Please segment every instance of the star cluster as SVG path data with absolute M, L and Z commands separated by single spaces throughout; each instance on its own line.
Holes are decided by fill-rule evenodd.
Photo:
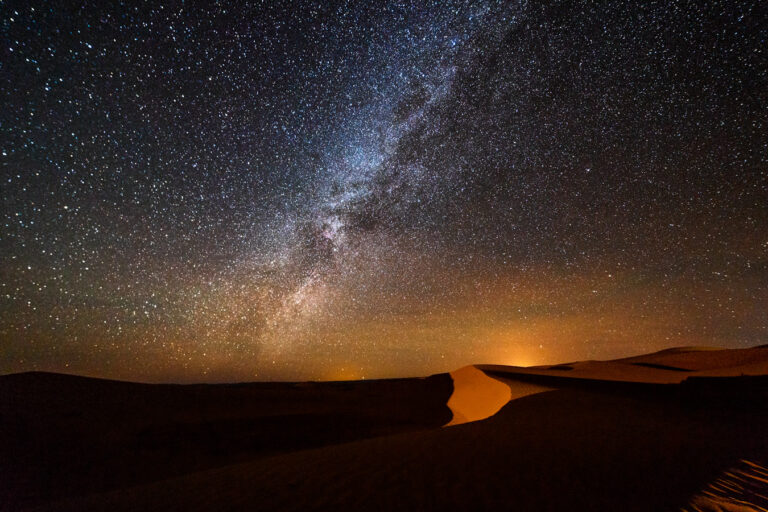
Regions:
M 676 345 L 748 346 L 767 342 L 768 323 L 768 11 L 757 2 L 461 2 L 457 1 L 321 2 L 52 2 L 0 1 L 0 162 L 3 206 L 0 239 L 0 373 L 39 369 L 153 381 L 370 378 L 426 374 L 478 362 L 517 364 L 626 355 Z

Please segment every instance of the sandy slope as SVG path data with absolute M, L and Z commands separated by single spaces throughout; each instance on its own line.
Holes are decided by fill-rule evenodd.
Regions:
M 667 384 L 678 383 L 690 377 L 757 375 L 768 375 L 768 347 L 763 347 L 744 349 L 716 349 L 689 347 L 667 350 L 651 354 L 610 361 L 584 361 L 552 366 L 518 367 L 495 365 L 477 365 L 481 370 L 511 374 L 534 375 L 628 382 Z
M 686 347 L 664 350 L 659 352 L 617 360 L 623 363 L 645 363 L 658 364 L 698 371 L 707 372 L 714 370 L 722 370 L 729 369 L 730 374 L 737 375 L 740 367 L 747 366 L 755 368 L 762 368 L 762 374 L 768 373 L 768 346 L 745 349 L 721 349 L 702 347 Z
M 568 378 L 655 384 L 675 384 L 693 376 L 717 376 L 768 375 L 768 347 L 735 350 L 709 347 L 678 347 L 650 354 L 610 361 L 583 361 L 565 364 L 530 367 L 517 367 L 497 365 L 479 365 L 465 367 L 450 373 L 455 387 L 448 404 L 454 416 L 448 426 L 486 419 L 493 415 L 509 401 L 554 388 L 519 380 L 521 375 L 534 375 L 548 376 L 564 379 Z
M 451 426 L 481 420 L 494 415 L 511 400 L 552 389 L 543 386 L 512 380 L 492 377 L 473 366 L 468 366 L 450 373 L 454 387 L 453 392 L 447 404 L 453 414 L 452 420 L 445 426 Z
M 748 460 L 742 460 L 733 467 L 728 469 L 699 493 L 692 497 L 688 504 L 680 512 L 759 512 L 768 510 L 768 468 L 758 463 Z
M 768 429 L 768 417 L 750 412 L 681 409 L 677 404 L 577 390 L 558 390 L 529 396 L 509 402 L 499 413 L 486 420 L 443 429 L 407 433 L 286 454 L 143 486 L 56 504 L 52 510 L 187 510 L 191 511 L 232 510 L 529 510 L 654 511 L 677 510 L 728 466 L 742 458 L 759 459 L 768 456 L 764 434 Z
M 453 388 L 448 375 L 425 378 L 351 382 L 226 384 L 220 385 L 150 385 L 41 373 L 0 376 L 0 510 L 17 510 L 24 505 L 139 484 L 280 453 L 427 428 L 438 428 L 449 421 L 452 415 L 446 404 Z
M 0 509 L 16 510 L 42 503 L 42 510 L 583 510 L 663 511 L 743 500 L 731 492 L 733 469 L 742 459 L 764 469 L 768 457 L 768 379 L 737 376 L 767 374 L 768 349 L 764 347 L 737 351 L 682 348 L 608 362 L 589 361 L 542 367 L 471 366 L 440 376 L 369 383 L 347 383 L 210 386 L 149 386 L 46 375 L 0 377 L 0 477 Z M 755 475 L 742 478 L 763 495 L 768 493 Z M 733 379 L 698 378 L 735 375 Z M 712 497 L 712 489 L 725 491 Z

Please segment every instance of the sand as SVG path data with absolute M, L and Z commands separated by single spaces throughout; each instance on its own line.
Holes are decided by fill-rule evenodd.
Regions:
M 221 385 L 150 385 L 41 373 L 0 376 L 0 510 L 18 510 L 24 506 L 149 482 L 282 453 L 379 436 L 440 427 L 449 421 L 452 415 L 446 404 L 453 388 L 448 374 L 427 378 L 348 382 L 227 384 Z
M 452 420 L 445 426 L 451 426 L 481 420 L 494 415 L 511 400 L 553 389 L 548 387 L 496 377 L 490 376 L 474 366 L 468 366 L 450 373 L 453 383 L 453 392 L 447 404 L 453 415 Z
M 760 369 L 764 363 L 765 348 L 737 352 L 682 349 L 610 362 L 577 362 L 555 368 L 469 367 L 435 377 L 359 383 L 257 384 L 218 386 L 148 386 L 41 374 L 0 377 L 1 453 L 0 461 L 3 510 L 558 510 L 662 511 L 667 510 L 741 510 L 731 505 L 756 506 L 768 487 L 757 472 L 742 474 L 745 466 L 765 468 L 768 454 L 768 377 L 715 377 L 710 372 L 741 375 L 739 368 Z M 750 484 L 748 495 L 728 486 Z M 720 363 L 709 354 L 723 354 Z
M 768 347 L 744 349 L 723 349 L 684 347 L 666 350 L 651 354 L 610 361 L 583 361 L 564 364 L 529 367 L 519 367 L 496 365 L 477 365 L 479 369 L 497 374 L 549 376 L 559 378 L 600 380 L 620 382 L 667 384 L 679 383 L 690 377 L 699 377 L 755 375 L 768 375 Z
M 688 504 L 680 512 L 759 512 L 768 510 L 768 494 L 766 490 L 768 486 L 768 468 L 758 463 L 748 460 L 741 460 L 733 467 L 725 471 L 715 480 L 699 493 L 692 497 Z
M 677 510 L 724 469 L 746 456 L 767 455 L 762 437 L 768 426 L 768 418 L 739 412 L 713 416 L 710 411 L 681 411 L 671 404 L 577 390 L 560 390 L 532 395 L 510 402 L 492 418 L 449 428 L 407 433 L 280 455 L 139 487 L 57 504 L 55 510 L 295 510 L 602 510 L 647 511 Z

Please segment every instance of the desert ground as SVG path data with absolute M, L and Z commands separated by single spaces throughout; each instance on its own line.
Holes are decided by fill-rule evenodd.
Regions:
M 592 510 L 596 511 L 731 510 L 768 510 L 768 345 L 747 349 L 678 348 L 614 361 L 585 361 L 526 368 L 481 364 L 430 377 L 374 381 L 192 385 L 139 384 L 48 373 L 29 373 L 0 376 L 0 510 Z

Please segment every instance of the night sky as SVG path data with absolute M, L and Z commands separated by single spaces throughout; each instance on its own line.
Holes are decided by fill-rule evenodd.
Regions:
M 0 239 L 0 373 L 45 370 L 145 381 L 204 381 L 374 378 L 431 374 L 475 362 L 526 365 L 624 356 L 680 345 L 745 347 L 768 342 L 768 10 L 764 2 L 458 2 L 452 1 L 266 2 L 76 2 L 0 0 L 0 168 L 2 208 Z

